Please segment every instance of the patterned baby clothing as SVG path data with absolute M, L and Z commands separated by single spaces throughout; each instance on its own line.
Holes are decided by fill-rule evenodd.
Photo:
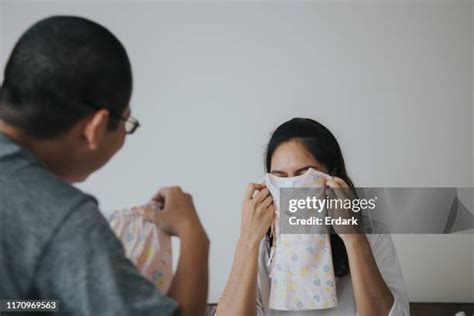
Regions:
M 264 182 L 272 195 L 276 210 L 275 220 L 272 225 L 273 235 L 273 244 L 270 255 L 269 267 L 271 282 L 269 305 L 270 309 L 290 311 L 300 311 L 332 308 L 337 306 L 337 301 L 334 272 L 332 258 L 330 239 L 328 234 L 282 234 L 280 228 L 280 207 L 279 203 L 280 193 L 280 188 L 323 188 L 328 175 L 310 168 L 304 175 L 293 177 L 278 177 L 268 173 L 265 177 Z
M 156 224 L 150 222 L 145 219 L 144 214 L 145 210 L 150 209 L 159 211 L 158 203 L 151 202 L 145 205 L 114 211 L 109 218 L 109 222 L 114 232 L 124 246 L 126 256 L 135 264 L 140 272 L 144 276 L 159 288 L 162 293 L 166 293 L 170 287 L 173 275 L 172 266 L 172 253 L 171 240 L 170 236 L 158 228 Z

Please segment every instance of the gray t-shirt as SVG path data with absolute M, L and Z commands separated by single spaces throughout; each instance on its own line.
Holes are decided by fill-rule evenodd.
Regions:
M 109 227 L 108 223 L 99 211 L 97 201 L 91 196 L 64 182 L 49 172 L 31 153 L 0 133 L 0 299 L 59 299 L 59 314 L 72 315 L 172 315 L 177 308 L 177 303 L 159 292 L 156 287 L 141 276 L 133 264 L 126 258 L 121 244 Z

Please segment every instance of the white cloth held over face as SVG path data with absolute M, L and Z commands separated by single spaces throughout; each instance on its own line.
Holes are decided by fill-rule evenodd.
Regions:
M 266 175 L 264 181 L 273 198 L 276 209 L 276 216 L 272 228 L 274 237 L 269 262 L 271 283 L 269 303 L 269 309 L 289 311 L 302 311 L 332 308 L 337 306 L 336 284 L 333 266 L 330 239 L 329 234 L 282 234 L 280 230 L 280 188 L 325 188 L 325 180 L 332 177 L 326 174 L 310 168 L 303 175 L 294 177 L 278 177 L 271 174 Z

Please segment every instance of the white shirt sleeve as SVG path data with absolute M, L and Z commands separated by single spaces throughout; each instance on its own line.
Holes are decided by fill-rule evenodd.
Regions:
M 265 316 L 265 307 L 263 306 L 268 306 L 268 302 L 270 291 L 271 281 L 269 277 L 269 272 L 267 264 L 268 259 L 267 246 L 266 248 L 265 237 L 260 243 L 259 247 L 258 264 L 257 290 L 257 295 L 256 306 L 257 316 Z
M 264 316 L 265 314 L 264 309 L 262 305 L 261 297 L 262 296 L 258 295 L 256 307 L 256 315 L 259 316 Z
M 368 239 L 371 246 L 376 263 L 383 278 L 390 290 L 394 298 L 394 302 L 388 316 L 410 316 L 409 303 L 404 281 L 399 262 L 393 242 L 390 234 L 386 230 L 379 234 L 368 234 Z

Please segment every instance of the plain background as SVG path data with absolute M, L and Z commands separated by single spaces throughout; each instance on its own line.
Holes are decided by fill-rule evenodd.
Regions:
M 472 1 L 380 1 L 298 2 L 294 1 L 236 2 L 123 2 L 101 1 L 90 2 L 0 1 L 0 63 L 2 67 L 14 43 L 25 29 L 39 19 L 54 14 L 73 14 L 90 18 L 108 27 L 125 45 L 132 61 L 134 74 L 133 114 L 144 126 L 127 140 L 126 146 L 108 165 L 79 187 L 98 196 L 103 212 L 146 202 L 160 186 L 178 184 L 193 194 L 200 215 L 212 242 L 210 302 L 216 302 L 226 282 L 239 232 L 240 215 L 239 205 L 246 183 L 259 180 L 263 175 L 263 152 L 271 131 L 286 120 L 296 116 L 316 118 L 334 132 L 342 147 L 350 174 L 357 186 L 472 186 L 473 178 L 473 93 L 473 6 Z M 474 301 L 474 235 L 420 235 L 414 236 L 393 236 L 401 263 L 411 301 Z

